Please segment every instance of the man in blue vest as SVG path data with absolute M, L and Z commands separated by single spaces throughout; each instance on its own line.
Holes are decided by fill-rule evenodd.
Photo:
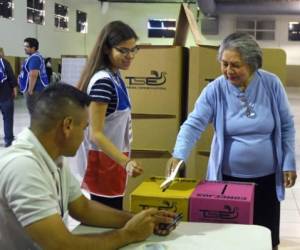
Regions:
M 38 51 L 39 47 L 39 43 L 37 39 L 33 38 L 24 38 L 24 47 L 25 53 L 29 56 L 23 63 L 21 72 L 19 76 L 19 83 L 21 92 L 25 94 L 28 109 L 31 114 L 37 96 L 48 84 L 48 80 L 45 66 L 44 59 Z
M 4 142 L 5 142 L 4 146 L 6 147 L 10 146 L 14 138 L 13 131 L 13 125 L 14 105 L 14 98 L 17 94 L 17 81 L 10 64 L 7 60 L 2 57 L 4 57 L 4 53 L 2 48 L 0 48 L 0 109 L 3 116 L 4 132 Z

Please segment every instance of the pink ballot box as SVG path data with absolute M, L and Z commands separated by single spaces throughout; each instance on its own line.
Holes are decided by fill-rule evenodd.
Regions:
M 255 183 L 226 182 L 220 181 L 204 181 L 199 183 L 193 192 L 190 198 L 189 213 L 189 220 L 196 222 L 207 222 L 228 223 L 249 224 L 253 224 L 254 187 Z

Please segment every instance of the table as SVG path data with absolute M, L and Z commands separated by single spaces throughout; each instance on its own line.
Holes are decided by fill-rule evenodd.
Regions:
M 125 250 L 165 249 L 172 250 L 228 250 L 272 250 L 271 238 L 271 234 L 270 230 L 264 227 L 255 225 L 230 224 L 208 223 L 184 222 L 180 222 L 176 229 L 169 235 L 165 237 L 154 235 L 150 236 L 146 241 L 129 245 L 120 249 Z M 79 234 L 98 233 L 107 231 L 111 229 L 91 227 L 80 225 L 74 229 L 72 233 Z M 160 248 L 152 248 L 148 246 L 153 243 L 154 244 L 165 246 Z

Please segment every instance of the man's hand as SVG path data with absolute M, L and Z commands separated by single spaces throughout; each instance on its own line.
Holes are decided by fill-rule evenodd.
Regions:
M 155 225 L 155 215 L 157 214 L 158 210 L 153 208 L 149 208 L 151 209 L 144 210 L 141 212 L 132 217 L 121 230 L 125 233 L 125 237 L 131 242 L 143 241 L 153 233 Z
M 161 236 L 165 236 L 167 235 L 176 228 L 176 225 L 175 218 L 177 214 L 175 213 L 163 210 L 159 210 L 155 218 L 156 219 L 154 233 Z M 162 224 L 164 225 L 171 225 L 171 226 L 172 227 L 167 227 L 164 229 L 163 230 L 161 226 Z M 172 225 L 171 224 L 175 223 Z
M 130 160 L 126 163 L 125 168 L 129 176 L 136 177 L 142 174 L 143 173 L 143 169 L 141 165 L 141 164 L 136 161 L 132 159 L 133 160 Z
M 290 187 L 294 186 L 295 183 L 297 178 L 297 174 L 296 171 L 284 171 L 283 174 L 284 181 L 284 185 L 286 188 L 290 188 Z
M 173 228 L 166 230 L 160 230 L 158 226 L 162 223 L 167 224 L 171 224 L 176 216 L 175 213 L 164 211 L 158 210 L 154 208 L 149 208 L 151 209 L 144 210 L 136 215 L 126 223 L 126 225 L 121 229 L 125 234 L 129 241 L 132 242 L 142 241 L 149 237 L 153 232 L 160 235 L 166 235 L 175 228 Z
M 13 93 L 12 94 L 13 98 L 16 98 L 18 93 L 17 87 L 14 87 L 13 89 Z
M 171 158 L 167 161 L 166 168 L 166 176 L 170 176 L 170 175 L 174 170 L 175 169 L 177 164 L 179 163 L 180 159 L 174 158 L 173 157 Z

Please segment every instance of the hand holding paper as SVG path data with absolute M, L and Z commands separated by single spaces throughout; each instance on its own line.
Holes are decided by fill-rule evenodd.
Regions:
M 182 160 L 180 160 L 177 164 L 175 168 L 162 184 L 160 185 L 160 189 L 161 188 L 163 192 L 170 186 L 172 182 L 175 178 L 181 166 L 184 161 Z

